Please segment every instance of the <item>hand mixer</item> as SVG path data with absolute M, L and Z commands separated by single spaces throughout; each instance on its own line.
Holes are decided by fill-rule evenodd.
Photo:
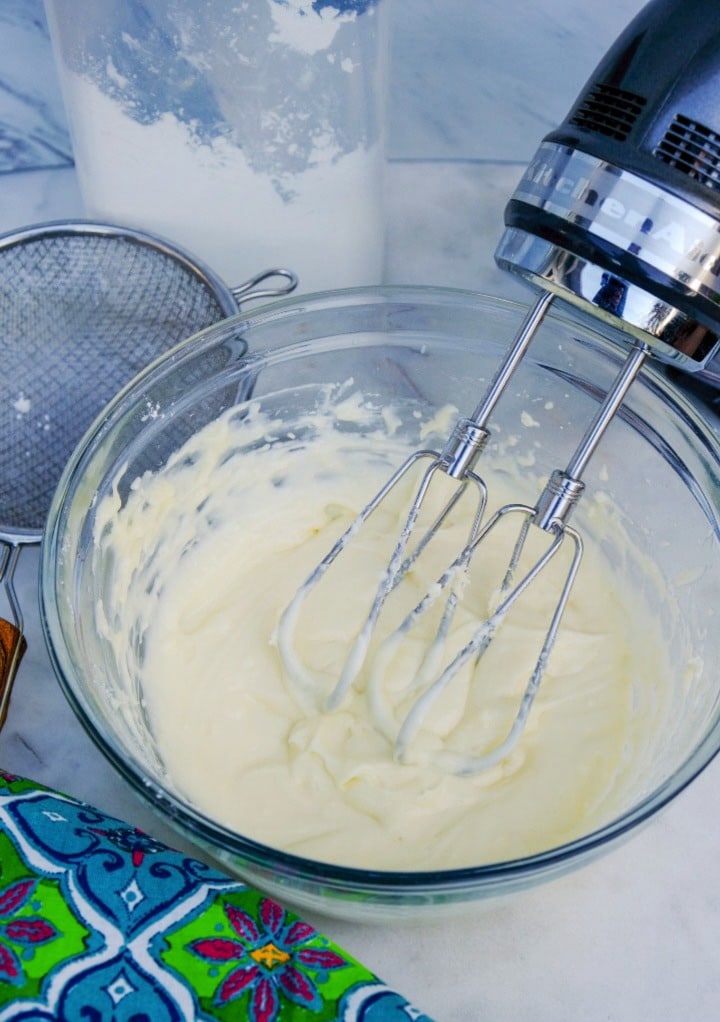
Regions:
M 409 555 L 409 545 L 433 474 L 445 474 L 462 489 L 472 480 L 481 492 L 464 549 L 379 649 L 376 659 L 383 660 L 383 647 L 396 647 L 439 598 L 446 602 L 414 688 L 420 692 L 396 729 L 370 669 L 369 702 L 373 717 L 394 744 L 396 758 L 403 761 L 433 704 L 468 661 L 479 662 L 512 606 L 544 572 L 563 544 L 570 542 L 572 551 L 545 637 L 509 732 L 480 756 L 436 755 L 453 774 L 472 774 L 492 766 L 510 754 L 519 741 L 546 668 L 582 557 L 582 537 L 567 521 L 583 491 L 582 473 L 648 356 L 711 379 L 720 346 L 720 8 L 700 0 L 656 0 L 646 5 L 608 51 L 560 127 L 546 136 L 505 209 L 505 229 L 495 253 L 496 262 L 542 290 L 474 415 L 460 421 L 443 450 L 417 452 L 395 473 L 299 589 L 278 625 L 278 646 L 288 673 L 307 694 L 318 680 L 291 655 L 301 607 L 363 525 L 419 456 L 430 459 L 387 567 L 372 598 L 369 613 L 349 651 L 344 668 L 324 706 L 330 710 L 341 703 L 362 667 L 384 604 L 419 552 L 431 542 L 453 505 L 452 498 Z M 566 468 L 553 471 L 536 505 L 505 504 L 484 525 L 485 485 L 474 469 L 488 436 L 488 420 L 554 297 L 570 302 L 604 324 L 628 352 L 625 362 Z M 458 600 L 457 582 L 503 520 L 519 518 L 516 540 L 496 605 L 450 662 L 433 677 L 434 652 L 443 643 Z M 547 534 L 546 547 L 527 569 L 518 570 L 530 532 Z

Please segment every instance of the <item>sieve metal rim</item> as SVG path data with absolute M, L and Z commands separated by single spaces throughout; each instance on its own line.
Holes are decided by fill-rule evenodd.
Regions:
M 227 285 L 204 261 L 195 257 L 188 251 L 162 236 L 149 233 L 140 229 L 116 223 L 80 218 L 82 219 L 54 220 L 34 224 L 0 234 L 0 252 L 15 245 L 46 237 L 89 234 L 106 237 L 123 238 L 161 252 L 175 259 L 204 283 L 214 292 L 223 311 L 229 316 L 239 312 L 235 290 Z

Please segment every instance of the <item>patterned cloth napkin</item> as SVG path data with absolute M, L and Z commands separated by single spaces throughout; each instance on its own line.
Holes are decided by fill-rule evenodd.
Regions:
M 296 915 L 259 892 L 157 842 L 144 833 L 89 806 L 24 779 L 0 772 L 0 1020 L 112 1022 L 161 1022 L 215 1019 L 257 1022 L 432 1022 L 362 965 Z

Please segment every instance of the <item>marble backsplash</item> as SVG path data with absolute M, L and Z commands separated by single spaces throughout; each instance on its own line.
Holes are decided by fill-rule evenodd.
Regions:
M 388 107 L 388 156 L 394 160 L 437 160 L 526 163 L 540 138 L 564 117 L 568 107 L 606 48 L 643 5 L 643 0 L 607 0 L 602 6 L 570 0 L 540 0 L 533 4 L 512 0 L 499 5 L 492 0 L 385 0 L 391 5 L 392 37 Z M 0 172 L 64 166 L 72 163 L 72 149 L 67 130 L 42 0 L 2 0 L 0 7 Z M 117 0 L 97 0 L 101 5 Z
M 42 0 L 2 0 L 0 7 L 0 173 L 72 165 L 72 149 L 67 130 L 62 101 L 55 69 Z

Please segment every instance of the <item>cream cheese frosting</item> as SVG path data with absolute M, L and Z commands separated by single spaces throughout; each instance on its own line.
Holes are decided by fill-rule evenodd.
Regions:
M 619 567 L 632 559 L 631 543 L 620 533 L 612 503 L 588 497 L 588 520 L 598 536 L 610 519 L 623 556 L 608 557 L 603 542 L 587 542 L 583 563 L 523 739 L 496 767 L 471 776 L 457 776 L 438 764 L 436 752 L 473 753 L 502 738 L 518 705 L 560 583 L 561 570 L 554 567 L 507 622 L 478 667 L 460 674 L 428 714 L 403 763 L 393 755 L 394 732 L 416 693 L 405 689 L 432 634 L 430 619 L 401 642 L 388 665 L 379 661 L 376 646 L 339 707 L 329 712 L 325 705 L 403 521 L 403 509 L 418 479 L 409 478 L 354 539 L 303 606 L 292 649 L 318 686 L 306 691 L 288 672 L 277 643 L 278 621 L 303 580 L 414 445 L 447 437 L 456 411 L 444 408 L 429 422 L 418 407 L 376 408 L 361 394 L 319 401 L 317 409 L 285 422 L 257 402 L 224 415 L 201 430 L 158 471 L 136 479 L 125 501 L 116 493 L 98 508 L 95 555 L 105 578 L 97 616 L 131 705 L 141 693 L 140 740 L 153 744 L 171 788 L 209 817 L 259 842 L 322 861 L 387 870 L 448 869 L 519 858 L 565 843 L 608 821 L 626 806 L 672 706 L 675 674 L 660 616 Z M 380 624 L 380 640 L 424 593 L 465 542 L 471 509 L 464 505 L 389 600 Z M 452 643 L 458 644 L 493 605 L 508 549 L 495 539 L 474 564 L 453 622 Z M 508 451 L 481 463 L 493 507 L 517 499 L 517 480 L 529 471 Z

